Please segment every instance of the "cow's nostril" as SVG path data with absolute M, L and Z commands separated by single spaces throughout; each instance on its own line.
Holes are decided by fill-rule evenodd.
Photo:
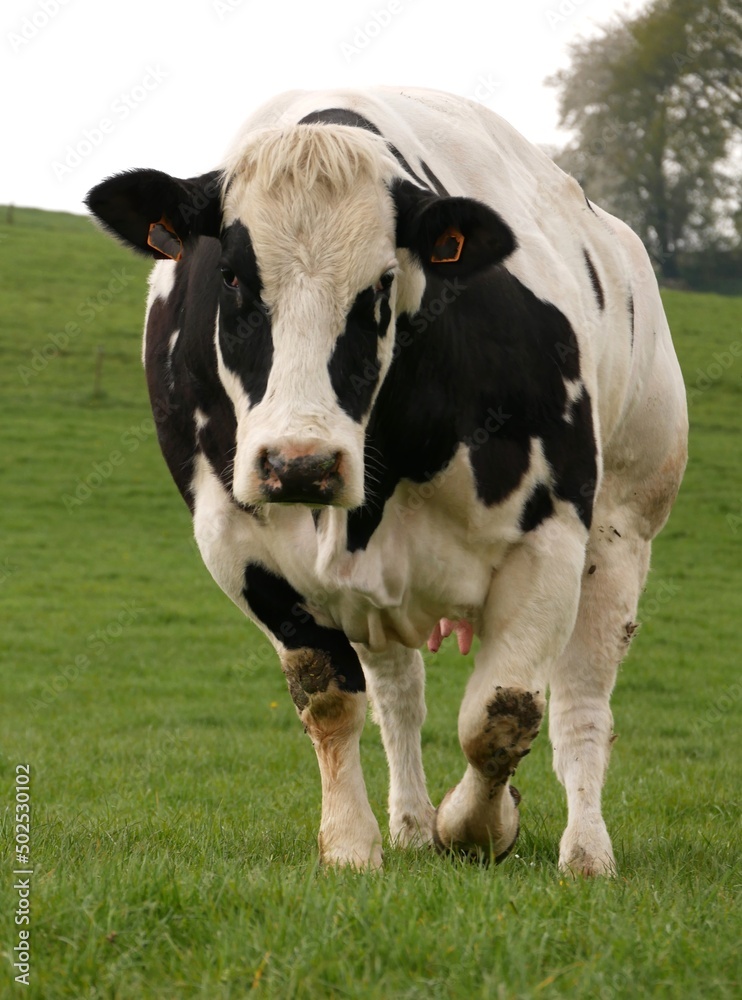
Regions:
M 316 504 L 334 503 L 343 485 L 341 471 L 342 455 L 340 451 L 328 454 L 307 454 L 289 458 L 281 451 L 265 448 L 258 456 L 258 472 L 264 497 L 273 502 L 286 502 Z
M 261 479 L 270 486 L 274 488 L 280 487 L 280 479 L 279 470 L 282 463 L 280 453 L 265 449 L 260 454 L 258 463 Z
M 341 453 L 338 452 L 322 460 L 318 460 L 317 465 L 318 470 L 326 475 L 338 473 L 341 459 Z

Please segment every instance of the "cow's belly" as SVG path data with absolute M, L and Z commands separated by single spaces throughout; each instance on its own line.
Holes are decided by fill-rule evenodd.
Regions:
M 314 593 L 310 584 L 306 590 L 309 609 L 319 623 L 341 628 L 352 642 L 364 644 L 375 650 L 382 650 L 391 641 L 417 648 L 426 640 L 433 626 L 441 617 L 466 618 L 477 627 L 481 609 L 490 586 L 496 555 L 492 550 L 474 552 L 451 534 L 437 536 L 425 531 L 422 518 L 418 526 L 407 525 L 405 533 L 389 531 L 385 522 L 379 538 L 374 538 L 367 551 L 354 554 L 336 571 L 324 572 L 318 576 L 319 592 Z

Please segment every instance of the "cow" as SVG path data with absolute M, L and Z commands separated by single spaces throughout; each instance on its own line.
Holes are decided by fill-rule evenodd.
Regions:
M 382 837 L 366 793 L 358 746 L 370 700 L 389 764 L 389 829 L 391 845 L 433 845 L 443 852 L 500 862 L 511 850 L 519 833 L 519 795 L 510 780 L 539 732 L 548 695 L 554 772 L 566 790 L 568 821 L 560 843 L 559 868 L 576 875 L 612 874 L 615 861 L 600 799 L 613 738 L 610 693 L 635 630 L 637 605 L 649 568 L 651 543 L 668 518 L 687 462 L 687 412 L 683 382 L 650 260 L 640 240 L 627 226 L 588 200 L 577 182 L 497 115 L 475 102 L 433 90 L 379 87 L 365 90 L 293 91 L 270 100 L 249 118 L 218 169 L 185 180 L 148 168 L 114 175 L 92 189 L 85 202 L 98 223 L 126 245 L 154 259 L 145 323 L 144 362 L 161 451 L 189 510 L 202 559 L 219 586 L 271 641 L 318 760 L 322 791 L 319 855 L 324 864 L 374 869 L 382 865 Z M 427 793 L 419 733 L 425 718 L 423 644 L 434 650 L 454 631 L 463 654 L 479 639 L 457 724 L 466 770 L 435 810 Z

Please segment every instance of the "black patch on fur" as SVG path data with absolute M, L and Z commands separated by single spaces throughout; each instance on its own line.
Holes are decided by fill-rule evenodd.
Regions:
M 145 355 L 146 376 L 159 444 L 173 480 L 192 511 L 193 501 L 190 491 L 195 455 L 202 451 L 227 489 L 231 492 L 236 423 L 233 407 L 218 377 L 214 339 L 209 334 L 214 328 L 221 281 L 218 265 L 221 251 L 219 240 L 203 237 L 193 243 L 189 253 L 177 265 L 173 289 L 168 297 L 155 299 L 148 315 Z M 197 433 L 193 417 L 197 408 L 208 418 L 206 426 Z M 170 339 L 177 329 L 179 334 L 173 350 L 169 350 Z
M 347 316 L 345 329 L 336 342 L 328 367 L 331 383 L 340 407 L 355 421 L 360 421 L 367 412 L 379 378 L 378 339 L 386 333 L 391 316 L 387 292 L 377 293 L 370 287 L 358 294 Z M 381 322 L 377 323 L 375 315 L 378 294 Z
M 537 484 L 527 501 L 521 513 L 519 524 L 520 530 L 525 533 L 533 530 L 546 519 L 553 515 L 554 511 L 553 502 L 548 487 L 544 484 Z
M 517 488 L 528 468 L 532 437 L 540 437 L 553 471 L 553 494 L 575 503 L 585 524 L 590 522 L 596 474 L 596 451 L 589 398 L 585 390 L 571 410 L 572 424 L 563 420 L 567 401 L 565 380 L 580 379 L 579 351 L 572 326 L 557 307 L 538 298 L 502 266 L 494 266 L 461 284 L 456 296 L 445 295 L 444 280 L 429 275 L 419 312 L 398 316 L 395 355 L 370 415 L 366 436 L 366 504 L 348 515 L 348 549 L 364 549 L 383 516 L 384 506 L 402 478 L 424 484 L 447 466 L 462 441 L 468 446 L 479 497 L 486 506 L 500 503 Z M 441 311 L 430 307 L 453 298 Z
M 254 614 L 282 644 L 291 650 L 306 648 L 322 652 L 329 656 L 336 679 L 341 690 L 353 693 L 366 690 L 365 678 L 357 655 L 343 631 L 320 626 L 303 607 L 304 599 L 285 579 L 272 573 L 257 563 L 249 563 L 245 569 L 243 595 Z
M 298 124 L 320 124 L 339 125 L 362 128 L 383 138 L 382 133 L 376 125 L 364 116 L 348 109 L 338 108 L 331 108 L 311 112 L 303 117 Z M 420 187 L 430 190 L 430 186 L 415 172 L 402 154 L 392 143 L 385 139 L 389 150 L 403 169 L 417 182 Z
M 628 309 L 630 318 L 631 348 L 633 352 L 635 327 L 635 306 L 633 294 L 629 291 L 628 304 Z
M 227 367 L 238 375 L 253 407 L 261 401 L 265 393 L 273 359 L 273 345 L 270 318 L 261 300 L 262 286 L 259 269 L 250 237 L 246 227 L 236 220 L 223 233 L 220 265 L 229 267 L 238 278 L 239 288 L 226 288 L 220 274 L 221 286 L 219 340 L 222 356 Z
M 544 453 L 554 473 L 554 496 L 572 504 L 586 528 L 591 527 L 597 474 L 596 449 L 592 415 L 592 407 L 588 391 L 583 385 L 581 394 L 570 407 L 571 422 L 563 421 L 560 426 L 551 426 L 542 437 Z
M 600 310 L 604 312 L 605 306 L 605 297 L 602 285 L 596 269 L 592 260 L 587 250 L 583 248 L 583 253 L 585 261 L 597 302 Z
M 321 124 L 338 125 L 365 129 L 381 137 L 381 132 L 371 121 L 360 114 L 349 109 L 341 108 L 329 108 L 310 112 L 301 119 L 298 124 Z
M 448 196 L 449 192 L 435 174 L 425 161 L 421 159 L 420 162 L 422 169 L 436 192 L 441 196 Z

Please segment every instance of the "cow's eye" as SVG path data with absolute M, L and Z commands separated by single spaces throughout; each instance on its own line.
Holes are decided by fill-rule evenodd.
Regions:
M 391 270 L 384 273 L 374 287 L 374 291 L 377 295 L 388 291 L 389 290 L 394 279 L 394 271 Z
M 230 288 L 237 288 L 239 283 L 236 274 L 232 270 L 227 267 L 222 267 L 221 270 L 222 277 L 225 285 Z

